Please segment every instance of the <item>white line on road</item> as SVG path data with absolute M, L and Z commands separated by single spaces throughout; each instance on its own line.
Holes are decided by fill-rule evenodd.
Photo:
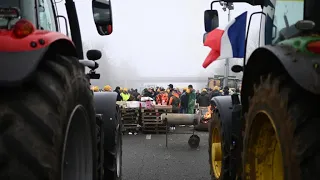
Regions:
M 151 134 L 147 134 L 146 137 L 146 139 L 151 139 Z

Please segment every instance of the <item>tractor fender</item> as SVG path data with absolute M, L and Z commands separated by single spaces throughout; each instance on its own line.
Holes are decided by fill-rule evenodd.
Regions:
M 116 117 L 118 112 L 117 111 L 117 106 L 116 102 L 117 98 L 117 93 L 115 92 L 94 92 L 94 98 L 96 114 L 102 114 L 103 116 L 104 124 L 106 124 L 112 126 L 116 126 L 117 122 L 115 121 L 117 121 Z M 114 127 L 117 128 L 119 127 Z
M 218 111 L 220 116 L 221 121 L 224 134 L 225 139 L 228 146 L 230 146 L 231 136 L 232 119 L 232 115 L 233 107 L 232 100 L 231 96 L 216 96 L 211 99 L 211 105 L 214 105 Z
M 38 31 L 30 35 L 23 39 L 16 39 L 11 37 L 5 36 L 0 35 L 0 41 L 5 43 L 0 43 L 0 58 L 1 56 L 0 65 L 0 85 L 1 87 L 18 85 L 22 83 L 30 77 L 31 77 L 38 67 L 39 64 L 49 52 L 54 52 L 54 54 L 58 53 L 62 55 L 71 56 L 77 56 L 75 47 L 70 39 L 66 36 L 60 33 L 55 32 L 43 31 Z
M 258 48 L 253 52 L 248 60 L 246 65 L 244 69 L 241 94 L 242 98 L 241 100 L 243 107 L 243 114 L 247 111 L 248 107 L 249 99 L 247 99 L 253 95 L 254 84 L 260 84 L 260 77 L 272 73 L 276 75 L 288 74 L 297 84 L 307 91 L 311 92 L 315 94 L 320 94 L 320 61 L 319 56 L 312 55 L 307 53 L 301 52 L 289 45 L 278 45 L 274 46 L 268 45 L 263 47 Z
M 102 116 L 104 127 L 105 136 L 104 137 L 105 140 L 104 145 L 105 148 L 113 147 L 113 144 L 115 136 L 116 131 L 119 131 L 121 127 L 120 126 L 121 122 L 120 124 L 121 119 L 118 119 L 118 109 L 119 111 L 118 106 L 116 103 L 117 97 L 117 93 L 115 92 L 94 92 L 94 98 L 96 114 L 102 114 Z

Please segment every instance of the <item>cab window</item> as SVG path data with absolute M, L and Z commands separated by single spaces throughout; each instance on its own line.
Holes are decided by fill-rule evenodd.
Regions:
M 20 16 L 19 18 L 8 20 L 10 19 L 6 18 L 0 17 L 0 29 L 3 29 L 12 28 L 13 25 L 21 18 L 26 19 L 31 22 L 31 23 L 36 24 L 36 14 L 34 10 L 34 5 L 35 7 L 34 1 L 16 0 L 0 0 L 0 8 L 10 8 L 10 7 L 18 9 L 20 12 Z
M 53 8 L 54 7 L 53 4 L 52 0 L 39 0 L 39 21 L 40 29 L 52 31 L 57 31 L 57 28 L 55 16 L 55 12 Z
M 284 40 L 291 37 L 298 31 L 295 27 L 295 23 L 301 20 L 303 20 L 304 1 L 302 0 L 277 0 L 276 2 L 275 11 L 273 19 L 273 25 L 271 35 L 272 33 L 272 44 L 275 44 Z

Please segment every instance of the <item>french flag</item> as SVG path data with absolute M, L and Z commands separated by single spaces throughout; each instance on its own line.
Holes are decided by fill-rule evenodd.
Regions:
M 245 52 L 244 53 L 245 47 L 246 29 L 247 15 L 247 11 L 246 11 L 234 19 L 224 28 L 219 27 L 215 29 L 208 33 L 203 46 L 207 46 L 211 48 L 211 50 L 202 65 L 205 69 L 214 61 L 219 59 L 232 58 L 244 58 Z

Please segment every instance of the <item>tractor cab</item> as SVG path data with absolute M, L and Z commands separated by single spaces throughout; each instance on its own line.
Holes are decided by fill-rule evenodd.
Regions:
M 68 14 L 68 18 L 58 14 L 55 0 L 1 0 L 0 5 L 0 29 L 3 29 L 1 36 L 7 40 L 8 36 L 8 33 L 13 40 L 30 38 L 39 35 L 38 31 L 45 30 L 39 34 L 45 33 L 60 32 L 60 22 L 64 22 L 68 34 L 68 30 L 70 26 L 72 40 L 75 45 L 79 59 L 83 59 L 83 52 L 81 36 L 80 27 L 75 4 L 73 0 L 65 0 L 65 6 Z M 112 33 L 112 13 L 110 0 L 92 0 L 92 15 L 98 34 L 102 36 L 109 35 Z M 39 47 L 37 41 L 31 46 Z M 44 42 L 38 42 L 41 46 L 48 44 Z

